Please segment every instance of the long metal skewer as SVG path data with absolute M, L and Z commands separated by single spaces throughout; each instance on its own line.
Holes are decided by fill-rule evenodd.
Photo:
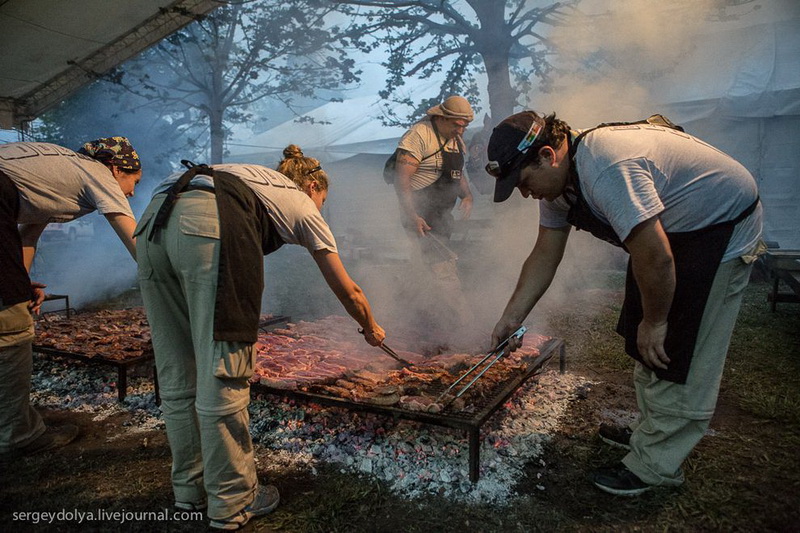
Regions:
M 445 245 L 443 241 L 433 233 L 430 232 L 426 234 L 429 239 L 430 237 L 439 248 L 439 252 L 445 256 L 449 260 L 457 260 L 458 256 L 455 252 L 446 245 Z
M 435 403 L 437 403 L 455 387 L 462 381 L 479 367 L 487 360 L 493 356 L 496 356 L 494 361 L 490 363 L 466 386 L 452 399 L 450 403 L 454 400 L 459 397 L 474 384 L 476 380 L 482 376 L 485 371 L 489 368 L 502 356 L 507 345 L 512 338 L 520 338 L 527 330 L 527 326 L 522 326 L 507 338 L 499 343 L 496 347 L 485 355 L 479 362 L 474 365 L 437 397 Z

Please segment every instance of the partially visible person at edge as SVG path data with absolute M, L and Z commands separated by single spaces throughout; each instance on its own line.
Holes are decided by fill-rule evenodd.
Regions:
M 483 120 L 483 125 L 482 129 L 475 133 L 468 142 L 468 157 L 465 166 L 469 176 L 470 184 L 473 187 L 482 195 L 492 194 L 494 187 L 494 181 L 491 176 L 485 173 L 484 168 L 487 163 L 486 154 L 489 139 L 493 129 L 491 115 L 485 114 Z
M 403 224 L 413 241 L 422 260 L 432 272 L 437 309 L 423 309 L 422 313 L 431 315 L 428 319 L 439 323 L 429 325 L 432 331 L 442 331 L 474 320 L 465 301 L 455 266 L 456 254 L 449 248 L 454 219 L 452 212 L 458 200 L 462 218 L 469 219 L 473 205 L 473 198 L 468 181 L 463 171 L 467 154 L 462 137 L 465 130 L 474 117 L 473 111 L 468 101 L 460 96 L 450 96 L 441 103 L 430 108 L 425 117 L 416 123 L 403 135 L 398 145 L 394 187 L 399 200 Z M 422 294 L 430 293 L 423 289 Z
M 0 242 L 0 308 L 0 457 L 7 459 L 44 452 L 68 444 L 78 436 L 78 427 L 70 424 L 48 427 L 30 403 L 32 362 L 33 320 L 31 313 L 37 313 L 45 297 L 43 284 L 32 282 L 29 276 L 39 238 L 48 223 L 71 221 L 96 210 L 105 216 L 131 254 L 135 259 L 135 245 L 133 235 L 135 219 L 127 198 L 132 196 L 142 174 L 139 156 L 125 137 L 110 137 L 87 142 L 76 152 L 53 144 L 33 142 L 19 142 L 0 145 Z
M 634 382 L 640 417 L 629 427 L 602 424 L 599 436 L 608 443 L 629 450 L 621 462 L 592 472 L 591 479 L 597 487 L 612 494 L 637 495 L 655 486 L 679 486 L 684 480 L 681 464 L 704 435 L 714 411 L 727 350 L 754 259 L 762 252 L 762 213 L 756 182 L 750 173 L 734 159 L 691 135 L 663 126 L 600 127 L 578 134 L 554 114 L 544 117 L 527 110 L 507 118 L 494 129 L 489 145 L 487 171 L 497 178 L 494 201 L 504 202 L 517 187 L 524 198 L 540 199 L 540 228 L 534 248 L 524 263 L 516 288 L 493 332 L 492 342 L 503 339 L 520 326 L 550 285 L 563 256 L 571 224 L 625 248 L 630 257 L 623 310 L 617 330 L 625 339 L 626 352 L 635 359 Z
M 364 293 L 348 275 L 338 255 L 335 240 L 320 211 L 328 193 L 328 177 L 317 160 L 305 157 L 297 147 L 289 146 L 278 171 L 252 164 L 193 165 L 187 172 L 175 172 L 154 189 L 154 196 L 136 228 L 139 263 L 138 275 L 148 320 L 151 326 L 165 424 L 172 455 L 172 482 L 176 508 L 183 510 L 207 510 L 211 528 L 238 529 L 254 517 L 263 516 L 276 508 L 280 499 L 277 487 L 259 483 L 249 428 L 250 377 L 253 373 L 264 279 L 263 258 L 288 242 L 308 248 L 325 280 L 350 315 L 359 323 L 368 344 L 379 347 L 386 334 L 376 322 Z

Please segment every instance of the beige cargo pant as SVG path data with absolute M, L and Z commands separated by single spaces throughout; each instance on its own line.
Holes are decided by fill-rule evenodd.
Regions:
M 190 191 L 182 194 L 175 205 L 167 223 L 151 242 L 147 238 L 155 215 L 165 195 L 157 195 L 145 211 L 136 230 L 138 275 L 149 324 L 151 328 L 164 418 L 173 461 L 172 480 L 176 502 L 198 502 L 208 498 L 208 517 L 219 519 L 229 517 L 253 501 L 258 483 L 249 426 L 249 379 L 252 375 L 255 352 L 252 344 L 214 341 L 213 330 L 219 251 L 219 224 L 215 195 L 202 191 Z
M 702 319 L 687 380 L 683 385 L 660 379 L 649 369 L 637 361 L 634 374 L 637 401 L 640 414 L 638 421 L 631 425 L 633 432 L 630 442 L 631 449 L 622 462 L 643 481 L 651 485 L 678 486 L 685 480 L 680 466 L 706 432 L 715 409 L 726 356 L 745 288 L 748 282 L 752 264 L 746 264 L 740 257 L 721 264 L 714 279 Z
M 26 302 L 0 308 L 0 454 L 14 451 L 27 445 L 45 432 L 46 428 L 39 414 L 30 404 L 32 361 L 32 341 L 34 337 L 33 321 Z

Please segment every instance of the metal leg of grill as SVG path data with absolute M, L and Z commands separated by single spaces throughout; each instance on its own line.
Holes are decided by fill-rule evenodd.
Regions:
M 469 454 L 469 478 L 472 483 L 477 483 L 479 476 L 480 448 L 480 432 L 479 428 L 475 428 L 468 430 Z

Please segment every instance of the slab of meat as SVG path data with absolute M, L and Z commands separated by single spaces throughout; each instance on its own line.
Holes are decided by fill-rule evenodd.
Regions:
M 120 361 L 153 354 L 149 326 L 142 306 L 128 309 L 95 311 L 73 314 L 70 319 L 57 315 L 45 315 L 35 322 L 36 336 L 33 344 L 40 346 L 91 358 L 97 357 L 103 359 Z
M 269 333 L 260 333 L 254 381 L 275 389 L 296 389 L 319 394 L 338 397 L 351 401 L 398 407 L 416 411 L 441 412 L 452 396 L 436 404 L 435 399 L 466 370 L 480 360 L 484 354 L 444 353 L 429 357 L 407 350 L 396 350 L 400 356 L 415 363 L 412 367 L 399 369 L 398 364 L 384 355 L 379 349 L 367 346 L 352 320 L 346 317 L 331 316 L 314 322 L 289 323 L 285 328 L 276 329 Z M 447 407 L 450 411 L 467 409 L 491 395 L 495 387 L 526 368 L 526 362 L 539 353 L 538 347 L 550 338 L 529 334 L 524 337 L 523 346 L 515 352 L 500 359 L 466 394 Z M 393 337 L 392 344 L 402 348 L 401 344 Z

